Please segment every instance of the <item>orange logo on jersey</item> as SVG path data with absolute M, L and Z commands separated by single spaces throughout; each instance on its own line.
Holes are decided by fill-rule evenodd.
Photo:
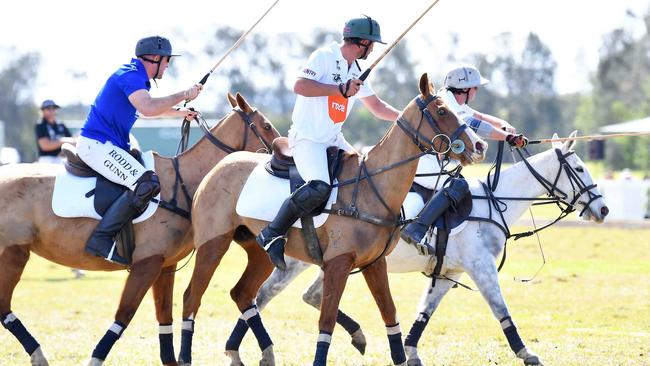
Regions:
M 345 121 L 347 116 L 348 99 L 340 95 L 333 96 L 328 96 L 328 111 L 330 119 L 335 123 L 341 123 Z

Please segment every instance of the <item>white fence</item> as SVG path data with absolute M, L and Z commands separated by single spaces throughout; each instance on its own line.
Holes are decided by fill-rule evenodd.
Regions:
M 607 218 L 609 220 L 628 220 L 635 221 L 642 220 L 650 215 L 650 180 L 603 180 L 597 180 L 598 187 L 601 193 L 604 197 L 610 212 Z

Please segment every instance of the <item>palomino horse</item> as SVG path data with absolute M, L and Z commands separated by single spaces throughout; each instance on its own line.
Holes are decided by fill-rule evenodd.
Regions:
M 574 142 L 558 143 L 550 150 L 529 158 L 530 168 L 522 161 L 503 171 L 495 196 L 507 204 L 502 222 L 496 220 L 505 230 L 477 221 L 470 222 L 459 234 L 450 237 L 443 267 L 443 278 L 436 281 L 435 287 L 426 286 L 417 309 L 416 320 L 405 342 L 409 366 L 423 365 L 417 353 L 418 341 L 428 321 L 444 296 L 465 271 L 478 287 L 502 327 L 511 348 L 518 358 L 522 359 L 526 365 L 542 365 L 540 360 L 522 341 L 512 320 L 499 287 L 495 259 L 504 248 L 507 230 L 530 206 L 533 200 L 508 200 L 501 197 L 513 197 L 534 198 L 545 194 L 566 205 L 565 211 L 579 210 L 584 219 L 602 223 L 609 211 L 580 158 L 573 153 Z M 394 273 L 420 272 L 430 274 L 436 263 L 435 255 L 421 256 L 415 247 L 400 240 L 395 249 L 386 258 L 388 271 Z M 262 308 L 298 275 L 311 265 L 287 257 L 287 271 L 276 270 L 260 289 L 257 299 L 258 308 Z M 321 301 L 323 288 L 321 272 L 302 298 L 317 309 Z M 353 342 L 359 349 L 365 347 L 365 338 L 354 321 L 340 314 L 343 318 L 342 325 L 349 329 L 352 322 Z M 489 203 L 484 199 L 475 199 L 471 216 L 489 218 Z M 476 196 L 486 195 L 480 180 L 470 181 L 471 193 Z M 554 190 L 542 181 L 551 183 L 558 177 Z M 233 349 L 229 355 L 237 357 Z M 418 212 L 406 213 L 414 215 Z M 539 179 L 534 172 L 539 173 Z
M 62 167 L 42 164 L 20 164 L 0 167 L 0 209 L 3 213 L 0 217 L 0 313 L 3 326 L 11 331 L 31 357 L 32 365 L 48 365 L 37 341 L 32 337 L 20 321 L 11 311 L 11 301 L 14 289 L 32 252 L 53 262 L 70 267 L 98 271 L 124 270 L 123 267 L 88 254 L 84 250 L 85 242 L 98 222 L 87 218 L 62 218 L 55 215 L 50 207 L 55 177 Z M 152 285 L 161 336 L 161 362 L 167 365 L 176 365 L 171 335 L 172 313 L 172 294 L 176 264 L 192 250 L 191 225 L 189 220 L 160 207 L 152 218 L 134 226 L 136 242 L 132 265 L 113 324 L 96 348 L 90 363 L 95 366 L 101 364 L 122 331 L 114 325 L 120 325 L 122 330 L 129 324 L 145 294 Z M 181 176 L 180 184 L 186 199 L 178 199 L 178 208 L 190 211 L 192 196 L 207 172 L 230 152 L 238 150 L 258 151 L 270 148 L 270 142 L 279 135 L 270 122 L 237 94 L 236 98 L 229 95 L 229 100 L 234 109 L 221 122 L 209 130 L 203 124 L 205 136 L 190 149 L 172 159 L 155 155 L 155 164 L 161 183 L 163 201 L 176 196 L 174 192 L 175 182 Z
M 387 328 L 394 364 L 406 363 L 396 311 L 390 291 L 387 277 L 385 255 L 391 251 L 397 239 L 395 233 L 401 206 L 415 175 L 418 156 L 422 156 L 422 151 L 431 152 L 437 135 L 460 136 L 467 149 L 451 155 L 465 164 L 484 159 L 486 146 L 437 96 L 425 73 L 419 81 L 420 94 L 409 104 L 379 143 L 363 159 L 355 154 L 347 154 L 344 158 L 337 199 L 332 211 L 344 208 L 343 203 L 352 202 L 357 204 L 345 207 L 347 211 L 355 211 L 359 221 L 333 214 L 316 232 L 322 248 L 324 268 L 324 295 L 319 323 L 320 332 L 314 364 L 321 366 L 325 364 L 338 306 L 350 271 L 358 267 L 362 268 L 367 284 L 375 299 Z M 252 171 L 269 157 L 260 154 L 236 153 L 223 160 L 209 173 L 198 188 L 192 210 L 194 239 L 197 249 L 196 264 L 190 284 L 184 295 L 183 319 L 194 321 L 202 297 L 214 272 L 233 239 L 248 250 L 248 264 L 243 275 L 231 292 L 231 296 L 242 313 L 242 319 L 250 326 L 257 338 L 264 355 L 261 364 L 274 364 L 272 342 L 263 326 L 254 302 L 258 289 L 274 269 L 266 254 L 255 242 L 253 233 L 259 233 L 266 222 L 241 216 L 236 213 L 236 206 L 243 187 Z M 289 233 L 286 249 L 288 255 L 311 263 L 301 231 L 292 228 Z M 181 348 L 181 354 L 189 354 L 189 350 Z M 220 210 L 213 210 L 218 201 Z M 347 180 L 357 184 L 346 184 Z M 183 358 L 179 362 L 189 361 Z

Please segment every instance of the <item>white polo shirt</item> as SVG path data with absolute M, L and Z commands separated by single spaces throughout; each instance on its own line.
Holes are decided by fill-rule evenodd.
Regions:
M 292 116 L 292 125 L 289 132 L 289 138 L 294 141 L 305 139 L 320 143 L 327 143 L 336 139 L 357 98 L 364 98 L 375 94 L 366 80 L 356 95 L 347 99 L 340 95 L 331 96 L 309 97 L 298 95 L 295 104 Z M 356 61 L 348 68 L 347 62 L 342 55 L 339 43 L 333 42 L 328 45 L 320 48 L 313 52 L 299 73 L 298 77 L 317 81 L 324 84 L 337 85 L 353 78 L 358 78 L 363 73 Z

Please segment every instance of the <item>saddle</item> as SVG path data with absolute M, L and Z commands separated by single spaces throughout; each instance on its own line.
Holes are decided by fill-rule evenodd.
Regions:
M 452 230 L 460 225 L 467 220 L 472 209 L 473 205 L 471 192 L 468 192 L 460 201 L 458 204 L 447 209 L 444 214 L 437 218 L 433 224 L 437 229 L 435 250 L 436 264 L 431 274 L 432 282 L 434 288 L 436 279 L 440 276 L 442 266 L 446 253 L 449 235 Z M 436 192 L 414 182 L 411 187 L 410 191 L 419 194 L 426 203 Z
M 289 180 L 290 186 L 290 193 L 292 193 L 300 187 L 305 184 L 297 169 L 288 145 L 288 138 L 284 137 L 278 137 L 272 141 L 272 157 L 265 166 L 266 171 L 270 174 L 276 177 Z M 304 238 L 307 245 L 307 251 L 315 263 L 322 264 L 322 253 L 314 225 L 313 217 L 321 214 L 327 202 L 322 205 L 300 219 Z M 327 148 L 327 156 L 330 185 L 337 178 L 342 169 L 345 151 L 334 146 Z
M 85 194 L 86 197 L 94 196 L 93 202 L 95 210 L 99 215 L 103 216 L 116 199 L 125 192 L 128 188 L 112 182 L 96 172 L 82 160 L 77 154 L 75 146 L 66 143 L 60 148 L 66 160 L 64 165 L 67 172 L 73 175 L 81 177 L 97 177 L 96 187 Z M 118 254 L 131 261 L 133 251 L 135 248 L 135 241 L 132 221 L 130 219 L 122 228 L 115 238 L 117 245 Z M 144 165 L 140 150 L 133 149 L 129 152 L 137 161 Z M 142 212 L 139 212 L 135 217 L 141 216 Z

